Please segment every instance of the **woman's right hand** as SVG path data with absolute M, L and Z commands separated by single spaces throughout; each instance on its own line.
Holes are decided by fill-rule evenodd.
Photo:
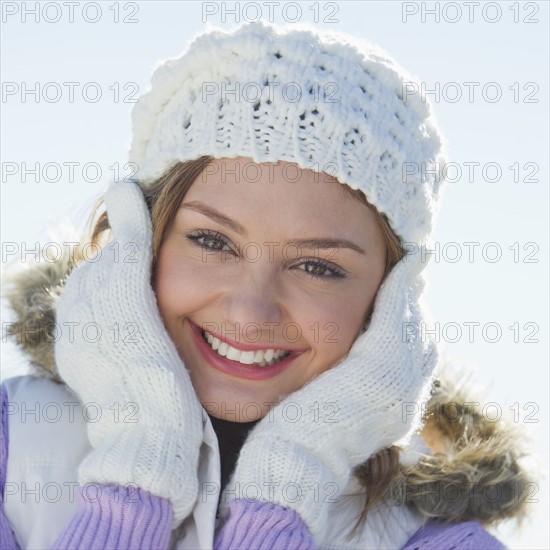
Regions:
M 55 344 L 56 363 L 60 374 L 88 411 L 88 436 L 94 451 L 87 456 L 79 467 L 79 484 L 93 483 L 137 486 L 172 502 L 175 528 L 192 512 L 199 490 L 197 474 L 200 448 L 202 442 L 204 411 L 196 395 L 186 368 L 164 326 L 157 307 L 156 298 L 150 284 L 151 270 L 152 226 L 143 195 L 137 184 L 132 182 L 117 182 L 110 185 L 105 198 L 113 240 L 96 261 L 85 261 L 70 274 L 56 308 L 57 324 L 63 328 L 63 335 Z

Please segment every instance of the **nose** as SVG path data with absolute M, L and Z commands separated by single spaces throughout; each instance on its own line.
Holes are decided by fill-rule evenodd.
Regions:
M 260 332 L 262 336 L 258 341 L 264 341 L 263 336 L 274 331 L 278 332 L 277 327 L 281 322 L 284 315 L 284 308 L 275 270 L 270 263 L 262 265 L 258 264 L 250 264 L 241 270 L 238 276 L 234 278 L 233 284 L 227 286 L 224 295 L 221 300 L 221 312 L 225 322 L 229 327 L 238 329 L 251 337 L 256 337 Z

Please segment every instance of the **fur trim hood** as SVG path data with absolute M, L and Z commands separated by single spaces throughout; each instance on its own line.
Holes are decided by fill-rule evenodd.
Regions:
M 535 473 L 527 469 L 524 463 L 530 452 L 530 442 L 520 427 L 504 421 L 492 422 L 483 416 L 472 403 L 484 403 L 480 391 L 463 375 L 459 375 L 447 367 L 440 366 L 438 378 L 433 385 L 431 398 L 427 404 L 422 435 L 433 453 L 423 456 L 414 464 L 400 464 L 385 494 L 384 500 L 408 504 L 427 517 L 450 523 L 476 520 L 487 527 L 502 520 L 514 518 L 520 525 L 529 511 L 528 505 L 537 478 Z M 82 257 L 77 249 L 73 258 L 66 254 L 57 261 L 28 265 L 4 273 L 3 294 L 14 315 L 13 323 L 4 323 L 4 337 L 13 337 L 30 362 L 32 375 L 48 378 L 59 384 L 64 384 L 57 371 L 54 355 L 56 328 L 55 305 L 68 275 Z M 368 461 L 353 472 L 365 488 L 369 481 L 384 471 L 382 465 Z

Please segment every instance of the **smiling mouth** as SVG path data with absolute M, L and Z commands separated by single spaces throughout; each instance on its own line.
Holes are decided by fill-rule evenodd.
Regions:
M 201 330 L 201 334 L 203 339 L 216 354 L 227 359 L 238 362 L 244 365 L 251 365 L 259 367 L 268 367 L 280 362 L 289 357 L 292 353 L 291 351 L 274 348 L 270 349 L 250 351 L 243 351 L 235 348 L 222 341 L 208 332 Z

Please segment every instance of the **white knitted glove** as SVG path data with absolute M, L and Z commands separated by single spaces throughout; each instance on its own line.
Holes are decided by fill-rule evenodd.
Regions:
M 203 433 L 203 409 L 197 398 L 188 373 L 164 327 L 150 282 L 152 226 L 143 195 L 137 184 L 130 182 L 117 182 L 110 185 L 105 198 L 108 216 L 113 233 L 113 243 L 102 249 L 99 261 L 85 261 L 70 274 L 57 305 L 57 324 L 63 328 L 63 337 L 56 342 L 55 351 L 59 373 L 83 404 L 98 403 L 100 408 L 89 407 L 88 436 L 94 449 L 79 466 L 79 483 L 114 483 L 136 486 L 172 501 L 175 527 L 191 513 L 198 494 L 198 462 Z M 66 329 L 70 323 L 74 323 L 72 338 Z M 99 340 L 93 327 L 101 329 Z
M 378 293 L 371 321 L 367 331 L 357 338 L 346 357 L 296 391 L 286 396 L 251 430 L 241 450 L 235 470 L 222 497 L 222 515 L 227 515 L 229 498 L 245 498 L 271 502 L 293 509 L 300 515 L 317 541 L 324 541 L 324 529 L 330 526 L 327 501 L 338 499 L 350 481 L 352 469 L 383 448 L 399 441 L 417 427 L 418 415 L 407 414 L 413 404 L 426 396 L 437 357 L 436 347 L 431 340 L 423 340 L 419 332 L 410 329 L 416 325 L 403 325 L 408 322 L 421 324 L 418 296 L 425 284 L 421 273 L 420 254 L 406 257 L 394 266 Z

